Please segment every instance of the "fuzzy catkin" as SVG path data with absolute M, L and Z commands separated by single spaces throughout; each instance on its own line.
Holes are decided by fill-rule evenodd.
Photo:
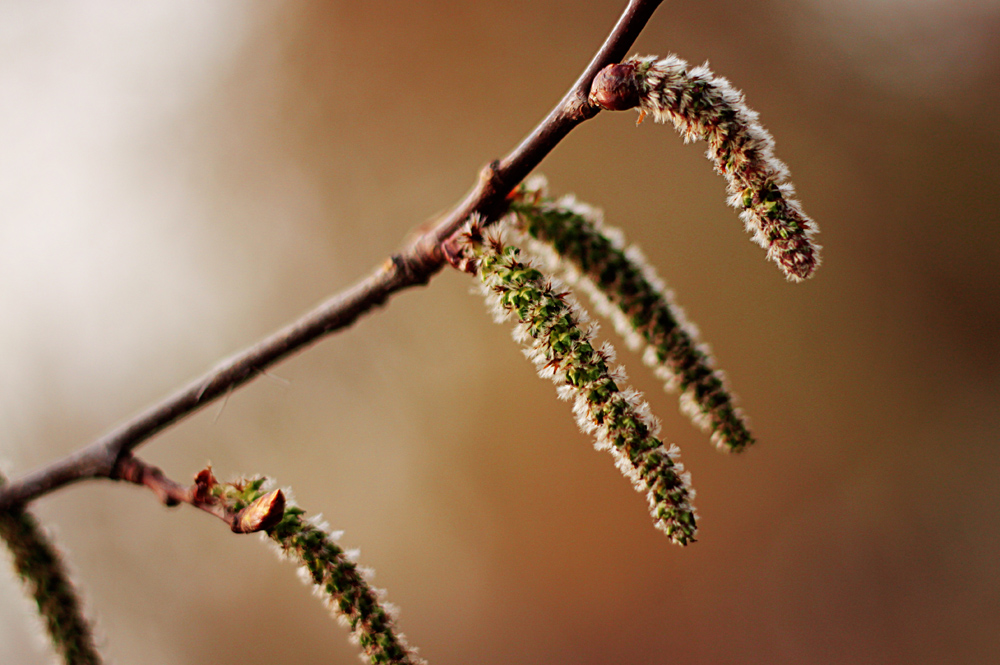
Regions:
M 622 65 L 633 67 L 639 82 L 639 111 L 650 114 L 657 122 L 671 122 L 686 141 L 703 140 L 708 143 L 707 155 L 717 171 L 726 178 L 730 205 L 742 210 L 741 217 L 756 242 L 767 251 L 768 258 L 776 262 L 789 280 L 800 281 L 810 276 L 820 263 L 819 246 L 812 240 L 819 227 L 804 212 L 794 196 L 794 188 L 788 179 L 788 168 L 774 154 L 774 139 L 758 121 L 758 114 L 746 106 L 743 93 L 733 88 L 727 79 L 715 76 L 706 65 L 690 68 L 684 60 L 671 55 L 662 59 L 652 56 L 630 58 Z
M 371 587 L 367 579 L 371 574 L 354 562 L 350 552 L 345 552 L 322 526 L 303 518 L 304 510 L 288 502 L 281 520 L 264 533 L 277 546 L 283 555 L 297 562 L 304 577 L 327 602 L 333 614 L 351 630 L 352 638 L 362 650 L 361 659 L 372 664 L 419 665 L 427 662 L 416 654 L 396 628 L 391 607 L 381 601 L 384 591 Z M 240 510 L 265 494 L 264 479 L 258 478 L 247 482 L 219 485 L 216 494 L 232 511 Z
M 69 578 L 59 554 L 31 513 L 19 506 L 0 512 L 0 536 L 7 544 L 12 554 L 14 569 L 33 597 L 54 645 L 68 665 L 99 665 L 102 661 L 96 647 L 92 630 L 82 611 L 80 599 Z M 6 481 L 0 475 L 0 487 Z
M 613 351 L 609 344 L 599 349 L 595 346 L 593 326 L 585 329 L 586 315 L 555 281 L 548 279 L 530 263 L 522 261 L 518 249 L 503 242 L 502 235 L 495 230 L 483 241 L 476 228 L 464 234 L 467 240 L 466 252 L 474 258 L 484 293 L 498 321 L 513 319 L 518 321 L 513 335 L 525 345 L 525 353 L 535 363 L 541 376 L 554 382 L 561 398 L 571 400 L 578 424 L 584 432 L 595 436 L 595 447 L 612 452 L 619 468 L 647 498 L 655 526 L 677 544 L 685 545 L 695 540 L 697 515 L 691 504 L 694 495 L 689 476 L 677 458 L 677 447 L 666 448 L 658 438 L 659 423 L 649 412 L 648 406 L 636 391 L 619 387 L 625 378 L 622 368 L 612 369 Z
M 543 197 L 544 184 L 537 181 L 521 188 L 521 195 L 511 206 L 515 227 L 535 240 L 527 248 L 547 257 L 549 264 L 569 281 L 587 292 L 598 311 L 611 319 L 616 329 L 633 351 L 645 347 L 644 360 L 663 379 L 668 390 L 680 392 L 682 409 L 696 425 L 711 432 L 712 441 L 722 450 L 740 452 L 754 442 L 741 410 L 737 408 L 721 372 L 716 370 L 708 347 L 699 342 L 696 329 L 686 321 L 683 310 L 676 305 L 670 292 L 636 246 L 626 247 L 621 230 L 604 225 L 600 211 L 569 196 L 554 200 Z

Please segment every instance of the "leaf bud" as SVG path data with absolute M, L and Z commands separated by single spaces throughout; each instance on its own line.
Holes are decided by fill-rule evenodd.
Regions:
M 641 88 L 640 78 L 636 73 L 636 64 L 627 62 L 626 63 L 609 65 L 600 71 L 594 79 L 589 96 L 589 101 L 605 110 L 627 110 L 639 106 L 641 98 Z

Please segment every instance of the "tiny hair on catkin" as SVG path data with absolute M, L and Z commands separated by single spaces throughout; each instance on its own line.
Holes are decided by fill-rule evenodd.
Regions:
M 519 188 L 510 206 L 513 227 L 522 234 L 526 251 L 542 259 L 548 267 L 572 286 L 587 292 L 597 312 L 609 319 L 631 349 L 643 351 L 643 359 L 664 383 L 668 391 L 679 392 L 681 409 L 698 427 L 710 432 L 713 443 L 721 450 L 739 452 L 754 442 L 742 411 L 738 408 L 721 371 L 715 369 L 709 347 L 699 342 L 697 329 L 687 321 L 682 309 L 674 303 L 672 294 L 636 246 L 627 246 L 621 230 L 604 224 L 602 211 L 567 195 L 554 201 L 546 195 L 544 177 L 535 176 Z
M 820 262 L 819 247 L 812 238 L 819 231 L 816 223 L 805 214 L 796 198 L 786 165 L 774 156 L 774 137 L 758 122 L 758 114 L 745 105 L 743 93 L 732 86 L 727 79 L 714 75 L 707 65 L 690 68 L 687 62 L 673 55 L 661 59 L 656 56 L 632 57 L 622 63 L 606 67 L 595 79 L 589 98 L 592 103 L 606 110 L 639 109 L 641 119 L 648 113 L 657 122 L 673 124 L 686 141 L 703 140 L 708 144 L 707 155 L 717 171 L 726 178 L 730 205 L 740 210 L 747 230 L 791 281 L 800 281 L 811 276 Z

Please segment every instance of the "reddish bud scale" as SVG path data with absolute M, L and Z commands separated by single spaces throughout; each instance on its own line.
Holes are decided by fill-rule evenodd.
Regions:
M 285 504 L 285 498 L 283 492 L 279 489 L 258 498 L 236 514 L 231 527 L 234 533 L 253 533 L 270 529 L 280 522 L 284 514 Z
M 589 96 L 589 101 L 605 110 L 621 111 L 635 108 L 640 105 L 642 89 L 641 78 L 637 75 L 635 63 L 621 63 L 607 66 L 598 73 L 593 82 Z

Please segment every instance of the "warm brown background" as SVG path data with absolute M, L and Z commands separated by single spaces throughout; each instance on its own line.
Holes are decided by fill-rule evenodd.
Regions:
M 621 354 L 695 476 L 702 526 L 700 543 L 674 548 L 651 526 L 643 500 L 573 426 L 571 415 L 469 292 L 470 279 L 450 271 L 259 380 L 149 443 L 143 454 L 181 480 L 211 459 L 220 476 L 260 472 L 291 486 L 303 507 L 326 515 L 402 609 L 402 628 L 433 663 L 747 663 L 988 663 L 1000 661 L 1000 430 L 998 132 L 1000 2 L 771 0 L 664 3 L 636 47 L 641 54 L 673 52 L 731 78 L 775 135 L 808 212 L 820 223 L 825 262 L 813 281 L 794 286 L 750 243 L 699 146 L 684 146 L 671 129 L 607 113 L 576 130 L 542 165 L 553 188 L 595 203 L 645 249 L 714 350 L 752 419 L 760 446 L 740 458 L 716 454 L 631 354 Z M 66 453 L 357 279 L 398 247 L 410 229 L 461 197 L 485 162 L 511 149 L 573 81 L 617 18 L 622 0 L 591 2 L 194 2 L 4 3 L 0 8 L 0 97 L 0 455 L 13 475 Z M 255 538 L 238 538 L 197 510 L 166 510 L 140 489 L 91 482 L 45 498 L 34 506 L 65 549 L 97 618 L 106 652 L 113 663 L 355 663 L 354 649 L 304 586 Z M 0 663 L 49 663 L 31 609 L 7 575 L 0 577 Z

